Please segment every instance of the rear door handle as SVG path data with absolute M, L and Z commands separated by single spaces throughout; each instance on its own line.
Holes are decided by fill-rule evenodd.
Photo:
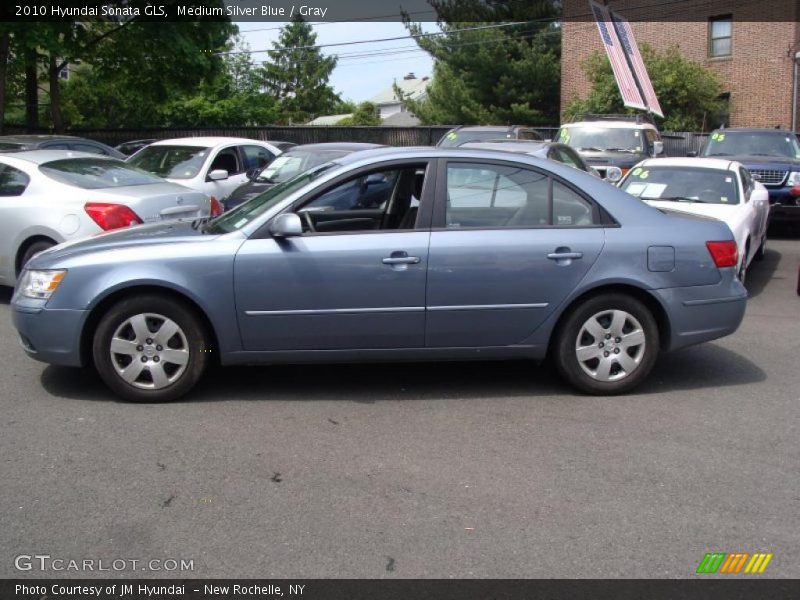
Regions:
M 583 257 L 583 252 L 555 252 L 547 254 L 547 258 L 553 260 L 575 259 L 579 259 Z

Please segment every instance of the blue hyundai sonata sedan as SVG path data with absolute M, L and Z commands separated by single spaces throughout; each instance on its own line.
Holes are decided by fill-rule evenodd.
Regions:
M 659 354 L 734 333 L 743 318 L 747 293 L 736 277 L 737 249 L 731 231 L 719 221 L 659 211 L 591 175 L 543 159 L 498 151 L 433 148 L 385 148 L 355 153 L 308 170 L 215 219 L 144 225 L 58 246 L 33 258 L 20 278 L 12 301 L 13 319 L 25 351 L 35 359 L 62 366 L 93 366 L 108 386 L 121 397 L 135 401 L 170 401 L 188 392 L 198 383 L 211 360 L 232 364 L 528 358 L 536 361 L 550 355 L 564 379 L 586 394 L 618 394 L 632 389 L 646 378 Z

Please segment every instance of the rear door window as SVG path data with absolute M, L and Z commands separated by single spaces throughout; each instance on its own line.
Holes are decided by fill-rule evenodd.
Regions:
M 0 164 L 0 196 L 7 197 L 19 196 L 23 194 L 31 179 L 24 172 L 8 165 L 4 165 Z

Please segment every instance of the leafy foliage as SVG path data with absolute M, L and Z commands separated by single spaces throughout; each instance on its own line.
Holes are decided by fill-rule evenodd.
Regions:
M 417 44 L 435 59 L 433 78 L 424 101 L 404 101 L 405 107 L 427 124 L 549 124 L 557 122 L 560 87 L 560 32 L 554 21 L 558 13 L 558 3 L 547 0 L 510 0 L 506 2 L 484 2 L 480 0 L 430 0 L 437 13 L 439 25 L 447 35 L 424 37 L 421 26 L 407 22 L 407 28 L 416 38 Z M 504 22 L 521 23 L 515 25 L 475 29 L 487 25 L 497 25 Z
M 340 120 L 335 124 L 339 125 L 373 126 L 382 124 L 376 105 L 370 102 L 363 102 L 356 107 L 352 115 Z
M 278 40 L 273 43 L 273 49 L 267 53 L 272 61 L 263 63 L 261 72 L 263 84 L 266 91 L 277 98 L 286 117 L 293 122 L 305 122 L 317 116 L 331 114 L 339 102 L 338 97 L 328 82 L 330 76 L 337 63 L 336 57 L 326 57 L 315 47 L 317 36 L 311 25 L 305 22 L 300 16 L 296 16 L 291 22 L 282 29 Z
M 724 107 L 720 98 L 723 88 L 716 73 L 684 57 L 675 45 L 662 54 L 657 54 L 648 44 L 642 44 L 640 49 L 655 91 L 665 115 L 664 119 L 655 118 L 659 127 L 669 131 L 693 131 L 710 128 L 718 119 Z M 593 87 L 586 99 L 573 99 L 565 110 L 565 121 L 580 112 L 603 113 L 637 112 L 624 107 L 609 61 L 604 53 L 596 52 L 584 62 L 583 67 Z

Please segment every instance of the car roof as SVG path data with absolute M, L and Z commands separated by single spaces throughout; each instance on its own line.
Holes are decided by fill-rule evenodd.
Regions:
M 490 140 L 479 142 L 468 142 L 462 145 L 458 148 L 467 149 L 471 148 L 509 152 L 525 153 L 541 151 L 555 144 L 551 142 L 528 140 Z
M 21 135 L 10 135 L 0 136 L 0 142 L 28 144 L 55 140 L 82 141 L 86 139 L 74 136 L 61 135 L 29 134 L 23 134 Z
M 386 145 L 371 143 L 347 142 L 330 142 L 326 143 L 320 143 L 297 145 L 293 146 L 285 151 L 285 155 L 299 150 L 306 151 L 322 151 L 327 150 L 348 151 L 352 152 L 387 147 Z
M 199 147 L 210 147 L 219 145 L 235 143 L 236 144 L 263 144 L 271 144 L 271 142 L 246 138 L 234 137 L 207 136 L 205 137 L 189 137 L 164 139 L 153 142 L 150 146 L 169 145 L 198 146 Z
M 653 158 L 642 161 L 639 166 L 655 167 L 659 166 L 676 167 L 687 167 L 702 168 L 724 170 L 734 170 L 740 166 L 739 162 L 718 158 L 692 157 L 666 157 L 664 158 Z
M 15 152 L 6 154 L 0 153 L 5 158 L 21 160 L 38 165 L 51 161 L 72 158 L 93 158 L 103 160 L 111 160 L 121 162 L 120 159 L 108 156 L 85 152 L 66 150 L 27 150 L 25 151 Z
M 336 159 L 334 163 L 344 166 L 364 161 L 371 162 L 375 159 L 395 160 L 412 159 L 418 158 L 422 160 L 434 158 L 450 158 L 462 160 L 466 158 L 473 158 L 481 160 L 503 160 L 524 163 L 534 166 L 541 166 L 546 165 L 549 170 L 557 169 L 559 163 L 525 153 L 517 152 L 513 153 L 479 148 L 447 147 L 423 146 L 419 147 L 385 147 L 351 153 Z M 564 173 L 574 171 L 572 167 L 564 167 L 569 170 Z

